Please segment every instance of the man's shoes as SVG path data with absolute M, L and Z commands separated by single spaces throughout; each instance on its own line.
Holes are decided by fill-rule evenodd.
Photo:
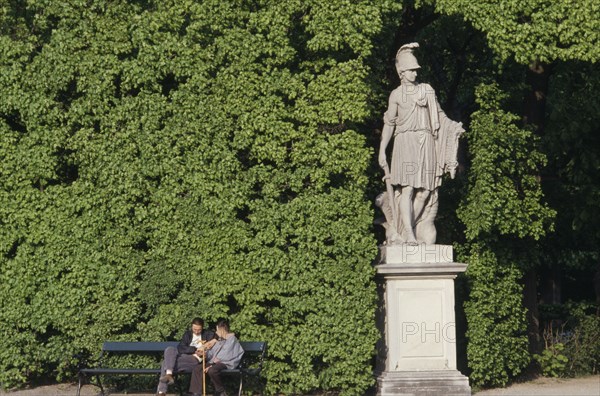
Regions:
M 174 377 L 171 375 L 173 374 L 165 374 L 165 375 L 160 377 L 160 382 L 166 383 L 169 385 L 175 384 L 174 383 Z
M 162 392 L 159 392 L 158 391 L 157 396 L 166 396 L 166 393 Z

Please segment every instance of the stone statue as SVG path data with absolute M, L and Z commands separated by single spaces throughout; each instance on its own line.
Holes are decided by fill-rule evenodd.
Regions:
M 419 43 L 412 43 L 401 46 L 396 56 L 395 65 L 402 84 L 390 93 L 388 109 L 385 114 L 378 161 L 384 172 L 386 191 L 377 197 L 376 203 L 383 211 L 385 218 L 376 221 L 386 229 L 386 241 L 387 245 L 404 243 L 415 245 L 420 243 L 434 244 L 436 239 L 436 231 L 434 223 L 438 206 L 438 188 L 441 184 L 443 172 L 448 172 L 454 179 L 457 165 L 458 139 L 464 131 L 462 124 L 450 120 L 440 108 L 434 90 L 429 84 L 416 82 L 417 71 L 420 67 L 413 53 Z M 393 145 L 391 163 L 387 161 L 386 150 L 393 137 Z

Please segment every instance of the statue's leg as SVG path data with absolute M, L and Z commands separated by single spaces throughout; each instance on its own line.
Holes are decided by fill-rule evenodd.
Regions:
M 426 244 L 435 244 L 437 234 L 434 222 L 438 209 L 438 197 L 437 190 L 430 193 L 427 203 L 422 213 L 415 226 L 415 233 L 418 241 L 423 242 Z
M 416 193 L 414 198 L 413 207 L 414 221 L 417 221 L 421 215 L 429 197 L 431 191 L 423 189 L 419 189 Z
M 406 242 L 409 244 L 417 244 L 417 242 L 414 231 L 413 203 L 414 188 L 410 186 L 403 186 L 402 189 L 399 206 L 400 206 L 400 215 L 406 237 Z

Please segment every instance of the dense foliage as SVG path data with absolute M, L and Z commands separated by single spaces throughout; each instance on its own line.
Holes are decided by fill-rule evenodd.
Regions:
M 600 8 L 596 0 L 505 0 L 501 2 L 486 1 L 474 2 L 467 0 L 435 0 L 437 10 L 445 13 L 461 15 L 465 20 L 471 22 L 475 28 L 485 33 L 490 47 L 504 60 L 513 57 L 518 63 L 527 64 L 532 61 L 550 62 L 558 59 L 566 61 L 576 59 L 586 61 L 597 61 L 600 56 L 600 49 L 597 44 L 600 40 L 600 20 L 598 16 Z
M 495 241 L 493 250 L 513 250 L 507 255 L 498 255 L 498 265 L 517 265 L 524 274 L 518 282 L 523 285 L 523 303 L 527 311 L 529 350 L 534 353 L 540 352 L 542 332 L 545 320 L 539 313 L 538 301 L 559 304 L 565 299 L 562 293 L 565 269 L 587 268 L 587 279 L 596 278 L 595 302 L 600 306 L 600 264 L 598 252 L 598 232 L 589 228 L 600 208 L 597 198 L 598 152 L 590 153 L 589 143 L 597 140 L 598 100 L 587 100 L 580 93 L 598 89 L 597 77 L 592 64 L 600 60 L 600 7 L 594 0 L 528 1 L 509 0 L 499 3 L 456 0 L 438 0 L 432 3 L 439 12 L 460 16 L 477 30 L 484 34 L 498 64 L 505 70 L 522 65 L 523 74 L 510 78 L 500 75 L 496 78 L 510 94 L 512 101 L 521 103 L 511 108 L 519 110 L 511 122 L 521 123 L 526 130 L 535 131 L 541 145 L 523 145 L 520 157 L 506 157 L 509 152 L 505 146 L 488 148 L 499 152 L 491 154 L 474 147 L 470 150 L 473 157 L 501 157 L 497 164 L 489 164 L 488 174 L 471 175 L 471 186 L 477 190 L 479 203 L 471 198 L 463 214 L 467 236 L 480 244 L 490 238 Z M 494 365 L 483 360 L 476 362 L 469 356 L 469 365 L 473 370 L 473 380 L 485 384 L 503 384 L 521 370 L 496 370 Z M 489 225 L 476 220 L 478 210 L 483 210 L 483 219 L 488 219 L 488 214 L 496 213 L 495 226 L 488 235 L 474 235 L 470 230 L 489 232 Z M 589 298 L 595 294 L 590 283 L 574 285 L 576 298 Z M 555 216 L 545 203 L 557 209 L 558 232 L 553 235 L 546 219 Z M 517 360 L 518 350 L 505 349 L 499 353 L 507 361 Z M 472 327 L 482 325 L 481 318 L 471 313 L 469 334 L 473 335 Z M 499 170 L 507 179 L 491 184 L 486 183 Z M 479 115 L 473 114 L 473 134 L 477 133 Z M 543 150 L 549 164 L 541 162 L 536 150 Z M 590 292 L 580 296 L 578 291 L 584 284 Z M 484 280 L 471 276 L 473 287 Z M 497 119 L 497 129 L 504 130 L 505 123 Z M 470 339 L 469 346 L 472 356 L 475 340 Z M 514 337 L 510 330 L 503 333 L 506 338 Z M 487 130 L 493 133 L 494 128 L 489 121 Z M 528 257 L 519 259 L 524 250 L 528 252 Z M 506 160 L 515 164 L 506 169 Z M 545 195 L 536 185 L 542 184 Z M 491 343 L 480 347 L 491 349 Z M 478 370 L 487 377 L 478 377 Z M 470 191 L 468 197 L 476 195 L 474 191 Z M 580 221 L 582 215 L 587 216 L 585 221 Z M 474 159 L 473 173 L 477 172 Z M 507 184 L 508 178 L 515 186 Z
M 69 373 L 73 352 L 96 354 L 102 340 L 176 338 L 195 314 L 211 320 L 227 315 L 242 339 L 269 340 L 268 388 L 272 391 L 291 393 L 323 388 L 359 395 L 374 382 L 369 365 L 377 336 L 374 319 L 376 293 L 371 264 L 377 249 L 371 230 L 373 213 L 366 195 L 366 169 L 373 154 L 356 128 L 370 115 L 368 76 L 373 37 L 381 30 L 383 6 L 369 2 L 266 2 L 191 1 L 122 2 L 69 0 L 2 3 L 1 123 L 0 274 L 0 383 L 10 387 L 41 376 Z
M 533 356 L 538 363 L 543 374 L 552 377 L 567 377 L 581 375 L 599 374 L 600 366 L 600 316 L 595 313 L 597 306 L 588 302 L 574 302 L 570 301 L 564 304 L 545 307 L 545 315 L 553 317 L 560 320 L 560 326 L 550 321 L 544 329 L 543 334 L 545 347 L 542 353 Z
M 502 102 L 506 95 L 501 92 L 496 85 L 481 85 L 477 91 L 477 102 L 481 108 L 472 115 L 469 143 L 472 156 L 472 164 L 469 175 L 470 187 L 459 215 L 466 226 L 466 236 L 471 245 L 465 257 L 470 265 L 468 271 L 471 288 L 469 299 L 465 307 L 468 323 L 468 357 L 472 381 L 485 385 L 502 386 L 524 369 L 529 362 L 526 315 L 522 302 L 522 288 L 520 282 L 524 268 L 531 264 L 531 257 L 523 250 L 535 248 L 531 241 L 539 239 L 550 229 L 554 211 L 542 202 L 541 187 L 535 176 L 545 162 L 545 158 L 537 149 L 537 140 L 532 132 L 518 127 L 515 123 L 519 117 L 502 110 Z M 518 243 L 524 239 L 531 243 Z

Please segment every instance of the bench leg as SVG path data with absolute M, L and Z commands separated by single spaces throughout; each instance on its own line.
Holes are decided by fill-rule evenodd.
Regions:
M 260 376 L 260 375 L 258 376 L 253 376 L 256 382 L 258 387 L 258 391 L 260 396 L 263 396 L 264 392 L 264 388 L 265 384 Z
M 78 378 L 77 396 L 80 396 L 80 393 L 83 386 L 87 379 L 86 375 L 82 373 L 79 373 Z M 104 395 L 104 390 L 102 385 L 101 380 L 99 375 L 96 375 L 96 379 L 101 391 L 101 394 Z
M 239 387 L 238 396 L 242 396 L 243 379 L 243 375 L 241 374 L 240 373 L 240 378 Z
M 79 373 L 78 378 L 78 385 L 77 392 L 76 396 L 80 396 L 80 392 L 83 385 L 83 381 L 85 380 L 85 375 L 81 373 Z
M 102 383 L 101 384 L 101 379 L 100 375 L 96 375 L 97 382 L 99 387 L 100 387 L 101 393 L 101 395 L 105 395 Z
M 181 379 L 178 375 L 178 373 L 174 373 L 173 374 L 175 382 L 174 385 L 174 389 L 177 395 L 183 396 L 184 394 L 183 385 L 182 387 Z M 178 372 L 181 373 L 186 373 L 182 371 L 183 372 Z

